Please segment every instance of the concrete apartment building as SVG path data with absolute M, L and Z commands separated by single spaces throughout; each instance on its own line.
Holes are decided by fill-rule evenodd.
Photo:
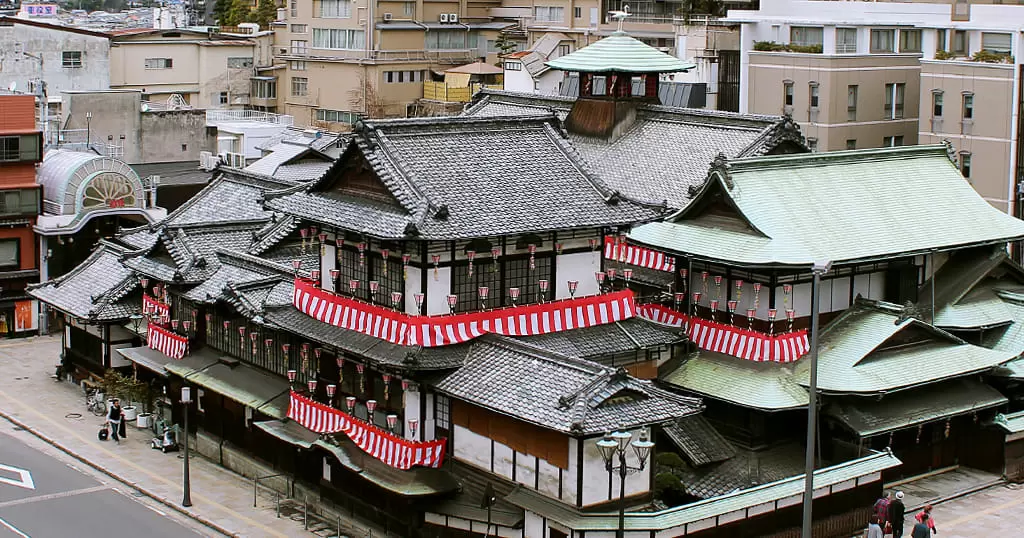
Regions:
M 214 109 L 241 108 L 251 105 L 250 91 L 256 68 L 271 65 L 271 32 L 257 32 L 250 35 L 226 34 L 189 29 L 131 29 L 112 32 L 110 51 L 110 88 L 140 90 L 147 101 L 166 102 L 174 94 L 180 95 L 186 104 L 196 108 Z
M 741 25 L 741 112 L 792 114 L 808 138 L 808 145 L 819 151 L 931 143 L 949 140 L 964 176 L 991 205 L 1021 218 L 1020 195 L 1022 154 L 1017 140 L 1023 126 L 1019 114 L 1021 98 L 1021 22 L 1024 18 L 1024 6 L 958 2 L 950 3 L 843 2 L 776 0 L 762 3 L 757 11 L 730 10 L 727 20 Z

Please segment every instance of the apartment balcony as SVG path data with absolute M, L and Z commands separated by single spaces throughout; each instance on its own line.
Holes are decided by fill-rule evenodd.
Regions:
M 426 50 L 421 49 L 399 50 L 347 50 L 293 49 L 289 53 L 280 55 L 278 59 L 285 60 L 292 59 L 326 61 L 418 62 L 458 65 L 472 62 L 480 56 L 479 49 L 466 49 Z
M 206 121 L 207 125 L 216 125 L 220 123 L 249 122 L 257 122 L 277 124 L 286 127 L 292 126 L 294 122 L 294 116 L 273 113 L 254 110 L 236 110 L 214 109 L 206 111 Z
M 820 44 L 809 43 L 805 44 L 795 43 L 779 43 L 772 41 L 756 41 L 753 46 L 753 51 L 766 52 L 778 52 L 801 53 L 821 54 L 823 51 L 823 46 Z

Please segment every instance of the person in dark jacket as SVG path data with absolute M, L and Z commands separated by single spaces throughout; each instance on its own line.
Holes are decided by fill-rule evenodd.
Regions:
M 904 530 L 905 506 L 903 500 L 905 494 L 901 491 L 897 491 L 895 495 L 895 499 L 891 502 L 888 509 L 889 517 L 893 538 L 902 538 Z
M 930 538 L 931 530 L 928 524 L 929 518 L 928 513 L 923 513 L 922 519 L 914 525 L 911 536 L 911 538 Z
M 119 434 L 123 421 L 123 412 L 118 399 L 114 399 L 111 404 L 108 414 L 107 419 L 110 426 L 110 437 L 118 444 L 120 443 Z

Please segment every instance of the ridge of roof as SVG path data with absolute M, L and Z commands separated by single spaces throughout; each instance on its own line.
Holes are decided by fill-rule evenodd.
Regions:
M 97 244 L 97 248 L 94 248 L 87 258 L 66 273 L 55 278 L 43 282 L 33 283 L 28 283 L 25 289 L 30 290 L 50 286 L 57 288 L 65 281 L 77 274 L 81 272 L 94 263 L 103 255 L 106 250 L 120 257 L 130 252 L 128 248 L 122 246 L 101 237 Z
M 753 156 L 730 159 L 728 163 L 731 174 L 767 169 L 788 168 L 818 167 L 849 162 L 863 163 L 866 157 L 872 157 L 877 161 L 885 161 L 902 160 L 937 154 L 949 157 L 948 148 L 942 144 L 905 146 L 805 153 L 763 156 Z
M 261 230 L 254 232 L 254 240 L 248 251 L 249 254 L 258 255 L 271 248 L 297 228 L 299 223 L 298 219 L 288 215 L 278 218 L 272 218 L 270 223 L 266 224 Z
M 29 19 L 2 15 L 0 20 L 13 23 L 55 30 L 63 31 L 96 37 L 101 37 L 109 40 L 112 36 L 108 33 L 85 29 L 46 22 L 34 19 Z
M 261 270 L 268 270 L 279 274 L 282 276 L 288 276 L 294 274 L 293 270 L 279 263 L 254 255 L 248 253 L 224 249 L 217 249 L 216 253 L 221 262 L 239 266 L 244 268 L 253 267 L 257 267 Z M 306 275 L 307 272 L 300 270 L 300 274 Z

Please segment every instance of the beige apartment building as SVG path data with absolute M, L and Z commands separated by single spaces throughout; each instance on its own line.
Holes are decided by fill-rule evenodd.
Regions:
M 249 107 L 252 103 L 249 96 L 256 67 L 270 64 L 272 37 L 271 32 L 258 32 L 248 35 L 212 33 L 186 29 L 131 29 L 112 33 L 110 50 L 110 88 L 142 90 L 144 100 L 164 104 L 175 94 L 180 95 L 186 104 L 199 108 L 212 109 Z
M 1020 114 L 1022 95 L 1022 36 L 1019 23 L 1024 19 L 1024 6 L 974 3 L 884 2 L 834 2 L 811 0 L 781 0 L 763 4 L 757 11 L 730 11 L 728 19 L 741 25 L 741 69 L 740 110 L 745 112 L 792 113 L 810 142 L 819 151 L 948 141 L 964 176 L 991 205 L 1021 218 L 1022 153 L 1019 138 L 1024 129 Z

